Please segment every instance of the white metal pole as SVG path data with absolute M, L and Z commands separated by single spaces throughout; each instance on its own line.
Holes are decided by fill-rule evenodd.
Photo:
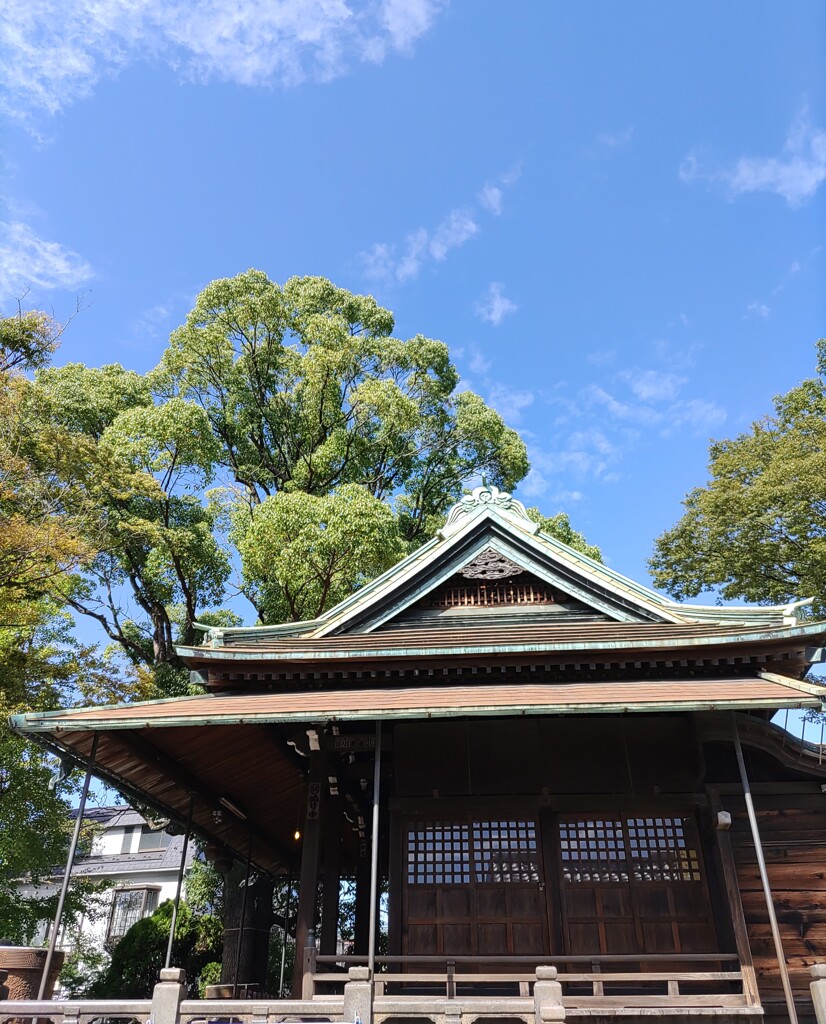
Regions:
M 764 857 L 757 819 L 744 760 L 735 713 L 732 711 L 732 718 L 735 750 L 743 789 L 746 808 L 751 831 L 775 949 L 789 1017 L 790 1024 L 798 1024 L 798 1020 L 775 910 Z
M 183 840 L 183 845 L 177 879 L 176 891 L 173 904 L 173 911 L 170 925 L 165 964 L 165 968 L 170 968 L 173 942 L 179 909 L 184 874 L 193 814 L 194 794 L 190 794 L 189 805 Z
M 83 785 L 72 838 L 69 850 L 60 894 L 54 919 L 42 976 L 40 982 L 37 999 L 43 1000 L 47 985 L 61 924 L 63 911 L 80 835 L 93 768 L 96 758 L 99 737 L 99 733 L 95 733 L 93 738 L 89 761 Z

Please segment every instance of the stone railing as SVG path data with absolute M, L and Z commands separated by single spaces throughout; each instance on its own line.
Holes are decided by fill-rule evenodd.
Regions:
M 352 966 L 341 977 L 343 992 L 337 995 L 316 995 L 312 1000 L 247 999 L 187 1000 L 184 971 L 173 968 L 162 970 L 151 1000 L 38 1001 L 34 1000 L 0 1000 L 0 1023 L 106 1024 L 211 1024 L 232 1021 L 236 1024 L 283 1024 L 287 1022 L 329 1022 L 333 1024 L 380 1024 L 388 1018 L 400 1016 L 441 1024 L 466 1024 L 487 1018 L 509 1019 L 527 1024 L 553 1024 L 578 1017 L 623 1017 L 623 1007 L 634 1007 L 634 1016 L 660 1016 L 689 1011 L 693 1005 L 695 1013 L 727 1015 L 762 1014 L 761 1007 L 733 998 L 686 997 L 679 989 L 680 981 L 699 980 L 700 976 L 665 970 L 656 975 L 611 973 L 598 970 L 559 973 L 554 965 L 537 966 L 528 986 L 520 984 L 519 996 L 463 996 L 449 985 L 444 995 L 385 995 L 383 982 L 390 977 L 371 979 L 367 966 Z M 669 988 L 665 996 L 634 996 L 622 999 L 605 995 L 604 987 L 622 980 L 631 983 L 662 981 Z M 817 1024 L 826 1024 L 826 963 L 813 966 L 811 992 Z M 705 972 L 705 981 L 740 981 L 737 972 Z M 578 996 L 569 995 L 566 990 L 572 983 L 578 985 Z M 459 985 L 463 980 L 457 975 L 452 980 Z
M 810 989 L 814 1005 L 817 1024 L 826 1024 L 826 963 L 814 965 L 811 970 L 813 980 L 810 985 Z

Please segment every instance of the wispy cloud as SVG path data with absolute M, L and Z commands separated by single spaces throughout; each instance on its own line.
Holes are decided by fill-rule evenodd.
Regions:
M 95 275 L 92 266 L 82 256 L 58 243 L 41 238 L 28 224 L 18 221 L 0 223 L 0 297 L 7 297 L 20 294 L 28 287 L 46 290 L 58 289 L 75 290 L 90 280 Z
M 553 446 L 539 440 L 529 445 L 531 472 L 519 491 L 530 497 L 546 497 L 577 481 L 611 483 L 621 478 L 623 460 L 633 451 L 645 446 L 650 447 L 681 432 L 705 438 L 726 421 L 726 411 L 712 399 L 696 397 L 682 398 L 681 393 L 689 382 L 687 377 L 651 368 L 631 368 L 613 373 L 604 381 L 591 383 L 573 392 L 564 389 L 546 399 L 556 413 L 542 437 L 554 437 Z
M 364 275 L 370 280 L 386 283 L 393 282 L 402 283 L 415 279 L 428 262 L 443 262 L 453 250 L 460 248 L 481 231 L 480 219 L 483 212 L 501 215 L 504 190 L 514 184 L 520 174 L 515 169 L 498 178 L 498 185 L 486 184 L 477 195 L 479 206 L 466 206 L 454 208 L 433 228 L 420 227 L 409 233 L 401 245 L 377 241 L 359 255 Z
M 682 386 L 687 383 L 687 379 L 676 374 L 652 369 L 623 370 L 619 377 L 627 382 L 632 392 L 637 398 L 644 402 L 659 401 L 666 401 L 675 399 Z
M 506 317 L 517 310 L 518 306 L 504 294 L 504 285 L 498 282 L 491 282 L 484 296 L 476 303 L 475 310 L 479 317 L 495 326 L 499 326 Z
M 492 365 L 492 361 L 486 358 L 478 349 L 474 348 L 471 353 L 469 365 L 472 373 L 482 376 L 488 375 Z
M 811 124 L 805 104 L 793 120 L 780 155 L 775 157 L 741 157 L 730 167 L 712 168 L 706 167 L 696 152 L 688 155 L 680 167 L 679 176 L 685 182 L 705 181 L 722 184 L 733 198 L 752 192 L 766 192 L 778 194 L 794 209 L 813 196 L 826 178 L 826 131 Z
M 597 142 L 602 146 L 611 149 L 621 148 L 630 144 L 634 134 L 634 127 L 630 126 L 622 131 L 614 132 L 608 132 L 602 133 L 597 136 Z
M 770 308 L 767 304 L 756 301 L 749 303 L 746 309 L 746 316 L 756 316 L 763 319 L 769 318 L 770 312 Z
M 502 417 L 510 425 L 520 424 L 523 410 L 532 405 L 535 399 L 534 395 L 531 391 L 515 389 L 501 383 L 496 383 L 488 392 L 488 402 Z
M 4 95 L 2 110 L 8 115 L 25 118 L 34 111 L 54 114 L 77 99 L 88 96 L 102 77 L 113 74 L 142 58 L 165 62 L 187 80 L 202 81 L 217 79 L 247 86 L 296 85 L 306 80 L 327 81 L 345 74 L 354 64 L 365 61 L 380 63 L 391 52 L 407 53 L 430 29 L 444 4 L 438 0 L 155 0 L 6 0 L 0 22 L 0 86 Z

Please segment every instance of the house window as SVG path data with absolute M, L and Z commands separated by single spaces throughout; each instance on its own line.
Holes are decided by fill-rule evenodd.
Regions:
M 515 883 L 540 881 L 539 856 L 535 822 L 531 820 L 494 820 L 473 818 L 466 823 L 421 823 L 407 830 L 407 876 L 409 884 L 438 885 Z
M 590 819 L 562 822 L 560 826 L 560 850 L 565 881 L 569 883 L 620 882 L 692 882 L 701 880 L 698 845 L 692 826 L 688 818 L 663 817 L 629 818 L 618 820 Z
M 166 848 L 169 844 L 171 839 L 170 835 L 161 829 L 153 830 L 146 826 L 142 826 L 139 842 L 139 852 L 159 851 Z
M 124 828 L 121 844 L 121 854 L 127 854 L 131 853 L 132 847 L 132 842 L 136 827 L 134 826 L 129 826 Z
M 158 905 L 159 892 L 158 888 L 135 888 L 117 890 L 113 893 L 113 897 L 106 937 L 106 944 L 110 947 L 116 944 L 126 933 L 133 924 L 154 912 Z

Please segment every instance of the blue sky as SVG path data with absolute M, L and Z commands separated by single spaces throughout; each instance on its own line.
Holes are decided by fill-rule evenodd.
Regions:
M 0 301 L 7 314 L 28 285 L 26 301 L 67 318 L 80 294 L 85 308 L 67 329 L 58 361 L 112 362 L 144 371 L 156 363 L 168 337 L 207 281 L 258 266 L 279 282 L 295 274 L 321 274 L 354 291 L 370 292 L 396 313 L 399 336 L 420 332 L 448 342 L 466 385 L 483 394 L 527 440 L 534 470 L 516 495 L 550 513 L 563 508 L 616 569 L 643 581 L 654 538 L 678 518 L 683 493 L 704 481 L 708 438 L 732 436 L 769 409 L 771 397 L 813 372 L 815 340 L 824 329 L 825 7 L 818 2 L 523 2 L 392 0 L 7 0 L 0 21 L 1 184 Z

